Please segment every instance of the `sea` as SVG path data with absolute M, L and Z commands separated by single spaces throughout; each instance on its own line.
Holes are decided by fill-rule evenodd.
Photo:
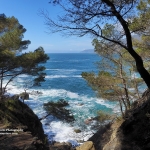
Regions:
M 12 83 L 8 85 L 7 92 L 10 94 L 18 94 L 24 92 L 25 88 L 30 94 L 29 100 L 25 100 L 25 102 L 34 112 L 40 119 L 47 114 L 43 107 L 43 104 L 52 101 L 56 102 L 60 99 L 64 99 L 69 103 L 69 107 L 67 107 L 72 113 L 76 120 L 72 123 L 67 123 L 58 119 L 53 116 L 49 116 L 41 121 L 43 126 L 44 131 L 47 135 L 50 142 L 54 141 L 65 142 L 70 142 L 76 146 L 80 141 L 85 141 L 90 137 L 96 132 L 96 128 L 94 128 L 93 122 L 87 124 L 86 120 L 96 116 L 98 111 L 101 110 L 105 111 L 111 114 L 116 114 L 119 112 L 119 108 L 117 104 L 113 102 L 96 97 L 96 92 L 91 89 L 88 85 L 85 79 L 82 78 L 81 73 L 84 72 L 93 72 L 97 73 L 99 71 L 96 65 L 97 62 L 101 60 L 97 54 L 93 53 L 51 53 L 47 55 L 51 58 L 44 64 L 43 64 L 46 68 L 45 72 L 46 72 L 45 82 L 42 83 L 40 87 L 34 87 L 26 86 L 26 83 L 30 86 L 30 79 L 32 78 L 27 75 L 21 75 L 14 79 Z M 80 134 L 75 132 L 76 128 L 77 129 L 81 130 Z M 33 94 L 37 92 L 41 94 Z

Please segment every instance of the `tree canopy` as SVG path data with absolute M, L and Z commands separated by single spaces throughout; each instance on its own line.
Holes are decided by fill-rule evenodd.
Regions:
M 7 17 L 3 14 L 1 14 L 0 17 L 0 96 L 4 95 L 5 90 L 4 90 L 7 86 L 13 79 L 19 75 L 23 74 L 27 74 L 33 76 L 34 84 L 36 85 L 40 85 L 40 82 L 44 81 L 45 73 L 44 74 L 45 67 L 41 65 L 41 63 L 45 63 L 49 58 L 42 47 L 37 48 L 36 50 L 32 52 L 24 53 L 23 50 L 27 49 L 29 44 L 32 43 L 28 40 L 23 40 L 23 35 L 26 31 L 26 30 L 19 22 L 15 17 Z M 8 81 L 6 82 L 4 84 L 4 81 Z
M 150 76 L 149 72 L 145 68 L 141 56 L 135 51 L 132 40 L 132 35 L 136 33 L 145 32 L 146 30 L 145 26 L 142 21 L 138 21 L 139 17 L 146 18 L 147 14 L 146 12 L 149 10 L 149 0 L 140 0 L 142 1 L 134 0 L 95 0 L 84 0 L 86 1 L 78 0 L 50 0 L 50 3 L 53 3 L 54 5 L 58 5 L 65 11 L 58 16 L 57 20 L 53 20 L 46 13 L 42 12 L 46 20 L 46 24 L 48 25 L 49 29 L 52 33 L 61 32 L 68 35 L 72 35 L 83 36 L 89 34 L 93 37 L 97 39 L 104 44 L 110 47 L 117 45 L 121 49 L 125 49 L 134 59 L 136 63 L 136 67 L 140 75 L 143 79 L 148 87 L 150 88 L 150 79 L 149 81 Z M 136 25 L 137 22 L 139 23 Z
M 143 85 L 143 81 L 138 74 L 135 62 L 133 58 L 129 54 L 126 50 L 113 43 L 107 42 L 104 40 L 93 39 L 93 44 L 95 47 L 95 51 L 99 54 L 102 59 L 98 64 L 99 72 L 98 74 L 92 73 L 85 73 L 87 72 L 82 73 L 83 78 L 87 80 L 88 84 L 96 91 L 97 91 L 98 95 L 99 96 L 105 99 L 112 100 L 116 100 L 119 102 L 122 114 L 123 117 L 124 115 L 123 107 L 126 110 L 130 109 L 134 100 L 140 99 L 142 94 L 140 90 Z M 138 34 L 141 36 L 134 35 L 132 39 L 134 49 L 137 54 L 140 55 L 143 61 L 144 66 L 149 72 L 150 70 L 150 65 L 149 58 L 150 60 L 149 49 L 149 41 L 150 43 L 149 34 L 150 33 L 149 26 L 150 16 L 148 15 L 149 13 L 149 9 L 146 9 L 146 3 L 141 2 L 137 7 L 139 8 L 137 9 L 142 9 L 139 13 L 140 15 L 132 20 L 132 22 L 129 27 L 129 28 L 133 30 Z M 113 33 L 115 28 L 115 27 L 109 24 L 106 24 L 103 30 L 103 34 L 105 35 L 109 35 Z M 144 16 L 143 13 L 143 9 L 144 11 Z
M 97 96 L 108 100 L 120 102 L 119 103 L 122 114 L 123 118 L 124 116 L 124 110 L 127 110 L 126 111 L 130 109 L 134 100 L 141 98 L 141 93 L 140 88 L 143 84 L 143 80 L 138 75 L 133 58 L 126 52 L 128 51 L 122 50 L 121 51 L 115 47 L 108 47 L 105 45 L 103 45 L 96 40 L 94 40 L 93 43 L 98 54 L 100 55 L 101 59 L 97 64 L 98 70 L 99 68 L 99 73 L 97 74 L 93 72 L 88 72 L 90 73 L 84 72 L 82 73 L 82 77 L 88 82 L 89 86 L 91 86 L 93 90 L 95 90 L 97 94 Z

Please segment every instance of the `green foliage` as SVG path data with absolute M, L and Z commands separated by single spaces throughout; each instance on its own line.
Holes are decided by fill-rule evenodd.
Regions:
M 93 75 L 90 74 L 92 73 L 86 73 L 86 77 L 84 72 L 83 74 L 82 72 L 82 77 L 87 80 L 89 85 L 96 91 L 97 91 L 97 96 L 101 97 L 105 99 L 113 100 L 113 101 L 118 99 L 116 99 L 117 97 L 117 92 L 121 91 L 121 87 L 117 87 L 119 82 L 119 81 L 108 72 L 102 71 L 101 70 L 98 74 L 98 75 L 91 74 Z
M 140 0 L 139 4 L 137 6 L 138 16 L 136 16 L 132 17 L 132 18 L 129 23 L 129 27 L 131 31 L 137 34 L 138 34 L 142 35 L 147 34 L 147 30 L 149 30 L 149 26 L 150 14 L 150 5 L 149 0 Z
M 0 20 L 0 35 L 1 33 L 0 40 L 2 50 L 10 50 L 14 52 L 15 54 L 16 50 L 22 50 L 27 48 L 28 44 L 30 44 L 30 42 L 31 41 L 27 40 L 22 41 L 23 35 L 26 31 L 26 30 L 23 26 L 19 24 L 18 20 L 14 17 L 6 17 L 5 15 L 1 15 Z
M 148 0 L 141 0 L 138 6 L 137 5 L 138 13 L 139 14 L 136 18 L 135 16 L 132 22 L 131 21 L 130 27 L 139 37 L 140 35 L 140 39 L 133 39 L 133 44 L 136 49 L 137 53 L 141 56 L 144 62 L 144 66 L 148 71 L 149 73 L 150 71 L 150 66 L 149 62 L 150 54 L 149 56 L 150 43 L 149 45 L 150 39 L 150 30 L 149 26 L 150 20 L 150 1 Z M 137 31 L 137 28 L 141 29 Z
M 70 110 L 66 109 L 65 107 L 69 105 L 68 102 L 62 99 L 58 100 L 60 101 L 55 102 L 51 101 L 47 103 L 44 104 L 44 109 L 47 111 L 48 115 L 46 116 L 51 115 L 52 115 L 57 118 L 63 121 L 70 122 L 74 121 L 74 117 L 71 113 Z
M 106 23 L 103 30 L 102 31 L 102 32 L 104 36 L 109 38 L 110 37 L 114 36 L 115 34 L 115 26 L 111 24 Z
M 22 109 L 21 106 L 19 104 L 18 100 L 5 99 L 5 101 L 1 102 L 0 109 L 0 120 L 2 124 L 3 122 L 4 126 L 5 126 L 15 125 L 16 123 L 20 123 L 19 122 L 18 118 L 13 114 L 16 113 L 16 114 Z
M 42 47 L 37 48 L 34 52 L 23 53 L 23 50 L 27 49 L 30 42 L 29 40 L 21 40 L 23 39 L 23 35 L 26 31 L 26 30 L 18 21 L 15 17 L 7 17 L 3 14 L 4 15 L 0 15 L 0 98 L 4 93 L 3 89 L 6 89 L 7 85 L 16 77 L 19 75 L 24 74 L 31 75 L 33 80 L 34 80 L 34 85 L 40 85 L 40 82 L 43 82 L 46 74 L 44 73 L 45 67 L 41 64 L 46 62 L 49 58 Z M 4 85 L 4 80 L 8 82 Z
M 98 70 L 99 68 L 99 72 L 100 73 L 96 74 L 93 72 L 88 73 L 83 71 L 82 76 L 88 83 L 92 88 L 92 89 L 96 91 L 98 97 L 109 100 L 114 101 L 118 101 L 119 103 L 122 114 L 122 116 L 124 115 L 123 111 L 131 108 L 131 104 L 133 100 L 138 99 L 142 96 L 139 90 L 139 89 L 143 83 L 144 85 L 143 79 L 139 77 L 137 77 L 137 75 L 139 76 L 137 72 L 136 65 L 132 57 L 128 54 L 126 50 L 122 49 L 114 44 L 112 46 L 112 44 L 108 42 L 106 43 L 101 40 L 95 39 L 93 40 L 93 44 L 95 47 L 95 51 L 100 55 L 101 59 L 97 64 Z M 142 52 L 144 51 L 138 45 L 134 45 L 137 47 L 137 53 L 139 53 L 142 57 L 144 61 L 144 65 L 148 68 L 148 66 L 150 66 L 149 62 L 146 60 L 149 58 L 146 52 Z M 109 29 L 108 32 L 110 32 Z
M 104 122 L 112 119 L 112 115 L 111 115 L 108 113 L 100 110 L 100 111 L 97 112 L 97 118 L 96 116 L 97 121 L 102 122 L 100 123 L 104 123 Z
M 59 5 L 62 9 L 64 13 L 58 15 L 56 19 L 54 20 L 47 15 L 47 13 L 42 12 L 46 20 L 46 24 L 48 25 L 49 29 L 52 33 L 61 32 L 67 35 L 83 36 L 89 34 L 93 37 L 98 38 L 94 42 L 96 52 L 106 58 L 111 59 L 111 57 L 122 57 L 122 53 L 118 53 L 118 55 L 114 56 L 114 50 L 121 51 L 125 49 L 131 56 L 134 60 L 136 68 L 139 73 L 148 87 L 150 89 L 150 74 L 147 69 L 143 64 L 143 60 L 140 55 L 136 51 L 133 45 L 132 36 L 134 34 L 146 34 L 149 29 L 149 24 L 150 0 L 140 0 L 138 1 L 134 0 L 128 1 L 130 0 L 119 0 L 121 1 L 115 0 L 86 0 L 82 1 L 74 0 L 51 0 L 49 1 L 55 3 L 55 5 Z M 113 65 L 119 64 L 122 59 L 117 61 L 112 60 Z
M 28 130 L 34 136 L 32 137 L 37 137 L 41 140 L 44 141 L 45 136 L 43 131 L 41 121 L 40 123 L 39 119 L 34 113 L 27 105 L 22 103 L 20 100 L 16 100 L 12 99 L 9 97 L 5 97 L 5 100 L 0 102 L 0 122 L 3 127 L 1 128 L 17 129 L 17 128 L 19 129 Z M 23 109 L 25 111 L 22 111 L 22 107 Z
M 47 54 L 44 53 L 44 49 L 41 47 L 40 47 L 33 52 L 25 53 L 19 56 L 18 57 L 20 67 L 22 67 L 23 74 L 24 73 L 32 76 L 36 76 L 38 77 L 34 78 L 34 85 L 40 85 L 40 82 L 46 81 L 44 79 L 46 74 L 43 72 L 45 69 L 45 67 L 43 66 L 41 66 L 41 64 L 46 62 L 49 58 L 48 58 Z
M 127 110 L 131 108 L 131 104 L 133 100 L 138 99 L 141 97 L 141 93 L 140 93 L 139 89 L 144 83 L 142 78 L 138 77 L 139 75 L 137 71 L 136 64 L 134 60 L 128 52 L 115 44 L 107 41 L 95 39 L 93 41 L 94 48 L 95 46 L 95 51 L 100 55 L 101 59 L 101 61 L 97 63 L 97 65 L 99 69 L 100 70 L 98 74 L 90 73 L 82 73 L 82 77 L 87 80 L 88 84 L 96 91 L 97 91 L 97 95 L 105 99 L 112 100 L 117 100 L 119 103 L 122 114 L 123 116 L 123 109 Z M 140 15 L 138 17 L 134 17 L 131 21 L 129 27 L 130 25 L 130 30 L 138 34 L 142 35 L 140 40 L 134 39 L 133 40 L 134 47 L 136 52 L 142 57 L 144 64 L 145 68 L 149 71 L 150 71 L 150 67 L 149 58 L 150 58 L 149 51 L 150 46 L 149 45 L 150 38 L 149 36 L 150 30 L 149 32 L 150 11 L 148 3 L 145 1 L 140 3 L 138 7 Z M 104 26 L 103 34 L 108 37 L 109 36 L 107 35 L 112 36 L 112 32 L 115 36 L 118 33 L 113 33 L 114 28 L 113 27 L 113 26 L 106 24 L 108 25 Z

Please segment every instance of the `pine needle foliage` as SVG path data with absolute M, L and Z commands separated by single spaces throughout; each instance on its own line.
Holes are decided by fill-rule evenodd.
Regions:
M 26 50 L 31 42 L 28 40 L 23 40 L 23 36 L 26 31 L 26 29 L 19 22 L 15 17 L 7 17 L 3 14 L 1 14 L 0 17 L 0 99 L 2 98 L 6 91 L 5 91 L 9 83 L 13 81 L 13 79 L 22 74 L 26 74 L 32 76 L 31 78 L 34 80 L 34 85 L 40 85 L 40 82 L 45 81 L 44 79 L 46 74 L 44 73 L 45 67 L 41 64 L 46 62 L 49 58 L 47 54 L 45 54 L 43 47 L 39 47 L 35 50 L 27 53 L 23 51 Z

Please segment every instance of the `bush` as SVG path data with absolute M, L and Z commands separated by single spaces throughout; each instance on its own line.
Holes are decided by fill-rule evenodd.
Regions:
M 112 115 L 111 115 L 108 113 L 100 110 L 100 111 L 97 112 L 98 116 L 97 114 L 96 120 L 102 123 L 104 122 L 112 119 Z

